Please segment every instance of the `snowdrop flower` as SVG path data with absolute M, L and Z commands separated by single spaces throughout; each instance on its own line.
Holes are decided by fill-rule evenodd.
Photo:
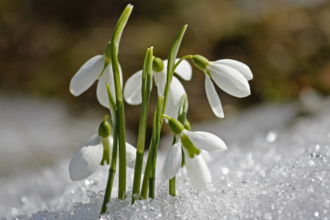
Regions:
M 137 105 L 142 103 L 142 96 L 141 92 L 142 82 L 142 69 L 131 76 L 127 81 L 124 88 L 124 97 L 127 103 L 133 105 Z M 173 77 L 170 85 L 170 89 L 168 97 L 167 105 L 165 113 L 171 117 L 176 118 L 180 104 L 180 100 L 183 94 L 185 94 L 185 90 L 183 86 L 179 80 L 174 76 Z M 152 74 L 158 91 L 158 95 L 164 95 L 165 88 L 167 76 L 167 64 L 168 60 L 163 60 L 155 57 L 153 61 Z M 184 60 L 178 65 L 175 71 L 181 78 L 187 81 L 191 80 L 192 74 L 192 70 L 191 66 L 188 61 Z M 176 62 L 180 60 L 177 58 Z M 152 83 L 150 88 L 152 90 Z
M 250 95 L 250 87 L 248 81 L 252 79 L 253 75 L 249 67 L 241 62 L 229 59 L 224 59 L 211 62 L 204 57 L 199 55 L 194 55 L 192 58 L 193 63 L 206 74 L 205 85 L 206 93 L 211 107 L 215 115 L 220 118 L 224 118 L 224 113 L 222 107 L 221 102 L 213 84 L 211 78 L 217 85 L 219 87 L 230 95 L 240 98 Z
M 90 140 L 77 151 L 72 158 L 69 165 L 69 171 L 71 180 L 76 181 L 82 180 L 88 177 L 94 173 L 100 164 L 103 165 L 109 164 L 113 145 L 113 139 L 110 134 L 111 130 L 110 126 L 108 122 L 105 121 L 100 124 L 99 129 L 98 135 L 94 135 Z M 126 142 L 126 159 L 127 167 L 134 169 L 135 165 L 136 154 L 136 150 L 133 146 Z
M 100 104 L 106 108 L 110 108 L 109 103 L 107 91 L 105 84 L 107 82 L 109 83 L 112 94 L 115 100 L 116 96 L 111 62 L 110 55 L 110 43 L 108 43 L 105 54 L 101 55 L 97 55 L 88 60 L 76 73 L 71 80 L 70 85 L 70 91 L 74 96 L 78 96 L 84 92 L 90 87 L 92 86 L 94 82 L 98 79 L 99 81 L 97 87 L 97 98 Z M 120 68 L 120 70 L 121 84 L 122 82 L 122 72 Z
M 163 174 L 166 179 L 172 179 L 176 175 L 180 168 L 182 163 L 182 149 L 184 153 L 185 165 L 189 179 L 194 187 L 200 189 L 205 188 L 207 184 L 212 181 L 211 175 L 206 163 L 201 154 L 201 150 L 211 151 L 216 150 L 222 151 L 227 149 L 226 144 L 218 137 L 212 134 L 207 132 L 197 131 L 194 132 L 186 130 L 182 124 L 177 120 L 164 115 L 168 119 L 168 123 L 171 129 L 176 136 L 177 134 L 177 142 L 171 148 L 165 159 L 163 167 Z

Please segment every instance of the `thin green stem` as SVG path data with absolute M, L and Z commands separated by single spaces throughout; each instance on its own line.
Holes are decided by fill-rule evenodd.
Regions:
M 110 104 L 110 108 L 112 111 L 112 115 L 113 119 L 111 122 L 113 133 L 113 144 L 111 158 L 111 163 L 109 169 L 109 174 L 106 188 L 103 202 L 101 210 L 100 215 L 104 214 L 107 210 L 106 206 L 109 201 L 110 201 L 113 184 L 114 178 L 116 171 L 117 158 L 118 142 L 118 121 L 116 118 L 118 117 L 118 113 L 116 110 L 116 108 L 112 94 L 108 83 L 106 83 L 108 94 Z
M 153 199 L 154 199 L 155 195 L 155 191 L 156 167 L 157 155 L 160 138 L 161 123 L 159 121 L 161 117 L 160 110 L 159 113 L 155 119 L 156 125 L 154 125 L 155 129 L 154 128 L 156 135 L 152 137 L 154 137 L 153 142 L 153 150 L 151 153 L 151 171 L 149 177 L 149 197 Z
M 118 114 L 118 121 L 119 127 L 118 131 L 119 141 L 119 173 L 118 194 L 118 198 L 123 200 L 126 193 L 126 147 L 125 128 L 125 124 L 124 105 L 122 92 L 120 78 L 120 70 L 118 58 L 119 44 L 121 35 L 129 17 L 132 11 L 133 6 L 128 5 L 124 10 L 114 30 L 111 41 L 111 57 L 112 65 L 116 95 L 116 102 Z
M 153 125 L 153 129 L 152 140 L 150 145 L 148 157 L 146 166 L 144 174 L 142 186 L 141 190 L 141 194 L 140 194 L 142 198 L 147 199 L 148 194 L 149 182 L 149 177 L 155 178 L 152 174 L 152 170 L 156 167 L 155 162 L 156 164 L 158 146 L 159 144 L 160 130 L 161 126 L 159 122 L 160 122 L 162 106 L 163 104 L 163 97 L 159 96 L 156 109 L 155 109 Z
M 153 150 L 151 153 L 151 172 L 149 175 L 149 197 L 153 199 L 154 199 L 155 195 L 155 191 L 156 167 L 157 155 L 160 138 L 160 132 L 162 124 L 162 120 L 161 122 L 160 120 L 162 116 L 161 114 L 162 104 L 162 98 L 163 97 L 159 96 L 159 105 L 157 105 L 156 113 L 154 117 L 153 132 L 157 135 L 153 135 L 153 140 L 152 138 L 153 146 Z
M 150 198 L 154 199 L 155 197 L 155 178 L 153 177 L 149 177 L 149 198 Z
M 104 118 L 106 121 L 106 119 L 110 121 L 111 127 L 113 124 L 112 118 L 108 115 L 107 114 Z
M 173 178 L 169 180 L 169 194 L 172 196 L 176 196 L 176 185 L 175 187 L 176 182 L 174 181 L 176 181 L 176 177 L 174 176 Z
M 159 110 L 159 117 L 157 123 L 158 129 L 154 129 L 153 133 L 153 137 L 149 153 L 146 167 L 143 180 L 141 192 L 141 195 L 145 200 L 147 197 L 149 185 L 149 177 L 154 179 L 155 175 L 156 161 L 159 142 L 160 133 L 163 122 L 163 116 L 162 116 L 165 112 L 169 91 L 170 85 L 172 78 L 173 74 L 171 72 L 175 70 L 173 68 L 178 51 L 183 37 L 187 27 L 185 24 L 174 40 L 169 55 L 167 70 L 167 78 L 165 88 L 164 96 L 161 107 L 162 110 Z M 153 192 L 150 193 L 151 196 L 154 196 L 154 188 L 152 188 Z M 158 104 L 157 107 L 158 109 Z
M 147 124 L 150 95 L 151 75 L 153 55 L 153 49 L 151 48 L 147 50 L 145 58 L 143 67 L 142 82 L 142 105 L 140 121 L 139 128 L 137 145 L 136 160 L 134 174 L 132 194 L 132 205 L 135 201 L 136 196 L 140 194 L 141 176 L 142 171 L 143 157 L 145 145 L 145 140 Z
M 150 144 L 148 156 L 146 165 L 143 180 L 141 190 L 140 196 L 144 199 L 147 199 L 149 186 L 149 175 L 151 171 L 151 162 L 153 146 L 153 145 L 152 141 Z
M 187 55 L 183 57 L 177 62 L 176 62 L 171 72 L 172 76 L 174 73 L 174 72 L 177 67 L 182 61 L 186 59 L 194 57 L 191 55 Z

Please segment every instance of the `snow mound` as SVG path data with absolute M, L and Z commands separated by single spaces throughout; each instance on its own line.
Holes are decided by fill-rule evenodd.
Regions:
M 291 125 L 270 131 L 262 131 L 238 142 L 229 144 L 227 151 L 211 153 L 211 159 L 208 164 L 212 173 L 213 181 L 207 189 L 199 190 L 191 188 L 185 170 L 181 169 L 177 178 L 177 197 L 168 196 L 168 183 L 157 183 L 156 200 L 139 200 L 134 205 L 130 205 L 131 195 L 131 188 L 128 189 L 127 199 L 123 201 L 116 199 L 117 191 L 116 185 L 113 191 L 106 215 L 101 216 L 103 220 L 118 219 L 319 219 L 326 220 L 330 219 L 330 110 L 325 109 L 313 116 L 297 118 Z M 68 177 L 68 161 L 63 161 L 38 173 L 32 173 L 13 177 L 3 186 L 7 191 L 0 191 L 0 212 L 9 219 L 14 216 L 18 219 L 98 219 L 104 193 L 105 183 L 107 176 L 107 168 L 103 167 L 85 181 L 71 182 Z M 128 169 L 129 188 L 132 184 L 133 172 Z M 159 155 L 164 158 L 164 153 Z M 266 117 L 263 123 L 267 123 Z

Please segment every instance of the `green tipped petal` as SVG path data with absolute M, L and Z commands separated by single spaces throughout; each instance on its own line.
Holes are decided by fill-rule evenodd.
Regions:
M 197 148 L 196 148 L 187 135 L 183 134 L 181 136 L 180 134 L 180 139 L 183 146 L 188 151 L 189 155 L 190 158 L 194 158 L 195 153 L 197 155 L 201 154 L 200 153 L 200 150 Z
M 110 147 L 109 140 L 108 138 L 102 138 L 103 150 L 103 155 L 102 160 L 100 164 L 104 166 L 110 164 L 110 149 L 111 151 Z

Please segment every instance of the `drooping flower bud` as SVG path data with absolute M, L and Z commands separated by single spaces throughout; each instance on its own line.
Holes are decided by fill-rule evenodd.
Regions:
M 111 132 L 111 128 L 110 124 L 106 121 L 108 120 L 104 120 L 104 122 L 103 120 L 99 126 L 98 131 L 98 135 L 101 137 L 106 138 L 110 136 Z
M 192 58 L 192 60 L 196 67 L 197 67 L 203 71 L 206 70 L 207 67 L 209 63 L 209 60 L 204 57 L 200 55 L 193 55 Z
M 153 71 L 157 72 L 161 72 L 164 68 L 163 60 L 157 57 L 154 57 L 152 67 Z

